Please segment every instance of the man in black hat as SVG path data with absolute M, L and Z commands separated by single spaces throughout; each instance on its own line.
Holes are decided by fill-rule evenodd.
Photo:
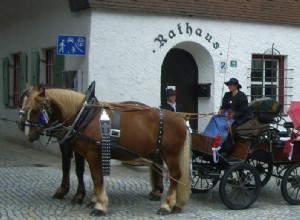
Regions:
M 233 142 L 234 134 L 236 130 L 237 127 L 252 118 L 252 114 L 249 109 L 248 106 L 248 101 L 247 97 L 244 92 L 243 92 L 239 90 L 243 87 L 239 84 L 239 82 L 236 78 L 232 78 L 224 84 L 227 85 L 230 92 L 226 92 L 223 98 L 222 103 L 222 104 L 218 113 L 220 115 L 224 115 L 224 113 L 228 120 L 229 119 L 233 118 L 234 122 L 231 127 L 231 134 L 228 135 L 228 137 L 222 146 L 221 152 L 225 156 L 227 156 L 232 152 L 233 148 Z
M 162 109 L 166 109 L 174 112 L 179 112 L 183 111 L 183 106 L 180 104 L 176 103 L 176 91 L 174 89 L 170 88 L 168 89 L 166 89 L 166 99 L 167 99 L 165 103 L 164 102 L 162 106 L 161 107 Z

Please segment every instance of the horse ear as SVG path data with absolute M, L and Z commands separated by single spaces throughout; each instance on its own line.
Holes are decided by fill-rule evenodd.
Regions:
M 26 90 L 30 90 L 30 86 L 28 82 L 26 82 L 25 86 Z
M 38 84 L 34 86 L 33 89 L 35 91 L 40 91 L 41 89 L 41 84 Z
M 45 97 L 45 88 L 43 87 L 41 88 L 40 89 L 40 95 L 41 97 Z

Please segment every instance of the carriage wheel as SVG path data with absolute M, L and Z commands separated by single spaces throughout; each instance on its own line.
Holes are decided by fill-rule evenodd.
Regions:
M 294 205 L 300 205 L 300 163 L 296 163 L 289 167 L 284 174 L 283 177 L 281 185 L 281 192 L 283 197 L 289 204 Z
M 259 194 L 261 186 L 261 182 L 258 173 L 254 167 L 249 164 L 245 163 L 239 163 L 241 164 L 236 164 L 229 167 L 226 171 L 221 180 L 219 190 L 220 196 L 223 202 L 228 208 L 237 210 L 238 209 L 246 209 L 255 202 Z
M 219 179 L 220 174 L 220 170 L 219 170 L 211 164 L 211 161 L 205 160 L 204 156 L 194 154 L 192 162 L 191 183 L 191 191 L 194 193 L 204 193 L 208 191 L 214 187 L 217 183 Z
M 253 166 L 258 172 L 261 182 L 261 187 L 265 186 L 271 178 L 273 170 L 273 166 L 272 157 L 270 153 L 264 150 L 260 149 L 255 151 L 251 154 L 249 154 L 246 160 L 246 162 Z

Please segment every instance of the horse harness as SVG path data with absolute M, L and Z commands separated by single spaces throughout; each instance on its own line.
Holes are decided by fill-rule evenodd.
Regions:
M 64 142 L 73 142 L 76 138 L 80 138 L 89 142 L 94 143 L 101 146 L 102 156 L 102 167 L 103 175 L 106 176 L 110 174 L 110 155 L 111 151 L 117 152 L 128 156 L 134 159 L 141 157 L 138 153 L 134 152 L 123 147 L 119 145 L 119 141 L 121 132 L 120 127 L 121 112 L 126 112 L 139 111 L 141 110 L 122 110 L 124 111 L 116 110 L 112 110 L 113 115 L 113 119 L 112 123 L 100 119 L 101 141 L 95 139 L 83 134 L 82 133 L 88 124 L 95 116 L 100 110 L 102 116 L 103 108 L 93 108 L 89 106 L 86 111 L 82 111 L 80 116 L 76 118 L 76 123 L 73 127 L 73 132 L 68 132 L 69 136 L 65 136 L 65 138 L 63 138 Z M 164 115 L 162 110 L 158 108 L 159 114 L 159 123 L 158 136 L 154 161 L 155 164 L 158 161 L 160 152 L 160 148 L 162 143 L 163 133 L 163 121 Z
M 101 141 L 97 140 L 86 135 L 82 133 L 91 120 L 95 117 L 98 112 L 103 110 L 103 107 L 99 108 L 95 108 L 88 106 L 88 110 L 83 112 L 77 121 L 75 126 L 71 126 L 73 131 L 68 137 L 61 138 L 60 141 L 61 143 L 65 142 L 69 142 L 69 143 L 73 142 L 76 138 L 80 138 L 92 143 L 99 145 L 102 145 L 103 140 Z M 128 110 L 112 110 L 113 116 L 113 120 L 111 124 L 110 133 L 110 144 L 111 150 L 124 154 L 128 155 L 134 159 L 140 158 L 140 155 L 121 146 L 119 146 L 119 141 L 121 133 L 120 127 L 121 113 L 124 112 L 128 112 L 139 111 L 141 110 L 132 109 Z M 163 128 L 164 122 L 163 124 L 164 115 L 162 109 L 158 109 L 159 117 L 159 122 L 158 137 L 156 146 L 156 150 L 155 154 L 158 156 L 160 152 L 160 148 L 162 143 L 163 133 Z
M 110 150 L 119 153 L 124 154 L 134 159 L 141 157 L 138 153 L 134 152 L 123 147 L 119 145 L 119 141 L 121 132 L 120 127 L 121 112 L 126 112 L 139 111 L 142 109 L 138 109 L 120 110 L 110 109 L 113 114 L 113 120 L 110 124 L 108 137 L 101 132 L 102 140 L 97 140 L 86 135 L 83 132 L 92 119 L 100 112 L 105 111 L 105 107 L 100 107 L 95 104 L 98 102 L 93 92 L 89 92 L 84 99 L 82 108 L 79 110 L 78 114 L 71 119 L 71 126 L 65 127 L 64 125 L 65 123 L 58 124 L 55 122 L 52 123 L 46 128 L 43 126 L 39 128 L 49 131 L 50 133 L 56 130 L 60 130 L 61 131 L 51 136 L 55 136 L 60 143 L 72 143 L 75 139 L 79 138 L 102 147 L 102 163 L 106 173 L 109 173 Z M 163 125 L 164 115 L 162 109 L 158 109 L 159 122 L 158 137 L 156 146 L 155 157 L 154 162 L 158 161 L 163 135 Z M 40 127 L 42 123 L 39 121 L 34 123 L 32 122 L 26 122 L 32 124 L 29 126 Z M 47 108 L 43 107 L 43 111 L 39 114 L 44 114 L 48 112 Z M 101 124 L 100 125 L 100 129 L 102 129 Z

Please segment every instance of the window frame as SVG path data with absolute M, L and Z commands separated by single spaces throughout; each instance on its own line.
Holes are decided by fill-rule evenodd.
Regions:
M 44 63 L 44 68 L 45 72 L 44 73 L 44 77 L 40 77 L 40 78 L 44 79 L 46 84 L 55 86 L 60 87 L 62 86 L 63 82 L 63 74 L 65 62 L 65 56 L 63 55 L 58 55 L 56 52 L 56 48 L 46 48 L 43 53 L 45 58 Z
M 20 104 L 20 96 L 23 91 L 25 88 L 28 81 L 28 61 L 27 54 L 23 53 L 19 52 L 21 53 L 16 53 L 12 55 L 13 61 L 13 67 L 12 65 L 13 71 L 13 90 L 12 88 L 13 94 L 13 107 L 18 107 Z
M 274 95 L 279 103 L 285 103 L 285 96 L 284 92 L 285 84 L 285 66 L 284 59 L 285 61 L 285 56 L 279 55 L 272 55 L 258 54 L 254 54 L 252 55 L 251 64 L 251 68 L 250 75 L 251 81 L 250 90 L 251 96 L 251 100 L 253 100 L 252 97 L 252 93 L 253 85 L 261 85 L 262 87 L 262 93 L 259 95 L 262 97 L 270 97 L 274 98 Z M 262 77 L 262 81 L 253 81 L 252 78 L 253 69 L 255 69 L 252 64 L 253 60 L 261 60 L 263 65 L 262 66 L 262 71 L 263 75 L 260 77 Z M 274 83 L 274 81 L 268 82 L 266 84 L 266 70 L 268 70 L 269 69 L 275 69 L 276 71 L 276 79 Z M 266 89 L 269 85 L 274 86 L 275 84 L 276 88 L 276 95 L 271 94 L 267 94 L 266 96 Z M 266 62 L 270 62 L 269 61 L 273 62 L 276 61 L 277 63 L 276 68 L 272 68 L 266 67 Z M 256 97 L 254 98 L 258 98 L 260 97 Z

